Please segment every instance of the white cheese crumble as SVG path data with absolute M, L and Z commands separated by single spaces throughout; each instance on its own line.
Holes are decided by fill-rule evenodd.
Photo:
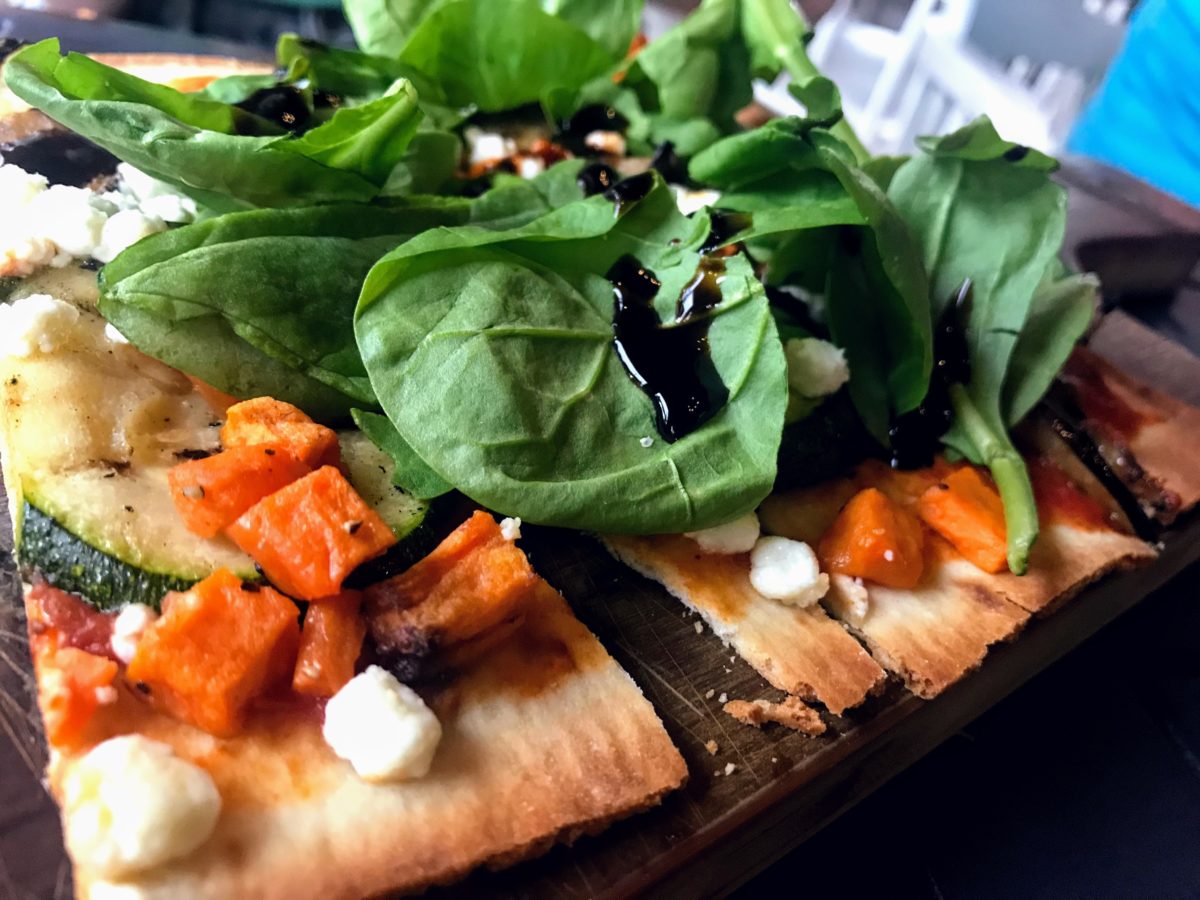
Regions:
M 123 663 L 127 665 L 133 660 L 139 642 L 146 629 L 158 618 L 157 614 L 148 604 L 132 603 L 125 606 L 115 618 L 110 643 L 114 656 Z
M 166 221 L 188 221 L 195 216 L 195 204 L 160 183 L 159 194 L 139 206 L 140 196 L 125 188 L 125 179 L 116 191 L 100 195 L 84 188 L 49 184 L 43 176 L 29 173 L 14 165 L 0 165 L 0 209 L 5 210 L 0 222 L 0 275 L 25 276 L 44 266 L 64 267 L 76 258 L 92 257 L 106 263 L 143 236 L 166 229 Z M 131 167 L 125 166 L 126 173 L 136 181 L 155 182 Z M 190 204 L 190 213 L 183 208 Z
M 671 189 L 675 196 L 677 208 L 685 216 L 717 203 L 721 196 L 720 192 L 709 189 L 693 190 L 677 185 L 671 185 Z
M 760 524 L 757 516 L 753 511 L 727 523 L 698 531 L 689 532 L 684 535 L 695 541 L 704 552 L 715 554 L 733 554 L 749 552 L 753 549 L 760 536 Z
M 702 621 L 698 620 L 693 623 L 693 627 L 696 634 L 703 634 L 703 626 Z
M 730 776 L 735 772 L 737 768 L 736 764 L 731 762 L 727 763 L 724 769 L 724 776 Z
M 508 158 L 517 152 L 517 146 L 515 141 L 498 133 L 486 132 L 476 128 L 467 128 L 464 134 L 469 153 L 469 161 L 472 165 L 498 159 Z
M 639 443 L 642 448 L 648 449 L 653 446 L 654 442 L 653 438 L 649 436 L 644 436 L 639 439 Z
M 440 722 L 417 694 L 379 666 L 369 666 L 365 671 L 356 676 L 327 702 L 323 731 L 324 739 L 338 756 L 350 762 L 361 778 L 370 781 L 384 781 L 420 778 L 428 773 L 442 733 Z
M 24 358 L 40 353 L 51 353 L 62 346 L 73 342 L 77 333 L 81 314 L 77 307 L 46 294 L 33 294 L 9 304 L 0 304 L 0 355 Z
M 521 538 L 521 532 L 522 520 L 518 517 L 510 517 L 502 520 L 499 525 L 501 533 L 505 540 L 515 542 Z
M 105 323 L 104 336 L 111 344 L 130 344 L 129 340 L 122 334 L 110 323 Z
M 759 539 L 751 553 L 750 581 L 755 590 L 764 596 L 791 605 L 806 607 L 815 603 L 827 593 L 829 586 L 829 576 L 820 572 L 818 561 L 811 547 L 803 542 L 775 536 L 767 536 Z
M 607 130 L 597 130 L 588 133 L 584 138 L 584 144 L 589 148 L 599 153 L 617 156 L 624 156 L 626 151 L 626 142 L 624 137 L 620 132 Z
M 148 217 L 175 224 L 190 223 L 197 217 L 197 206 L 195 200 L 179 192 L 172 186 L 147 174 L 127 163 L 119 163 L 117 167 L 118 182 L 117 191 L 119 195 L 118 204 L 126 209 L 138 208 Z
M 815 337 L 803 338 L 793 338 L 787 341 L 784 348 L 787 365 L 787 376 L 789 387 L 799 395 L 810 398 L 824 397 L 837 391 L 849 380 L 850 374 L 843 350 L 828 342 Z
M 518 161 L 517 168 L 517 172 L 520 177 L 529 180 L 533 179 L 544 172 L 546 167 L 542 159 L 535 156 L 521 156 Z
M 203 769 L 176 756 L 170 746 L 135 734 L 108 739 L 93 748 L 70 768 L 62 783 L 66 842 L 74 862 L 103 876 L 123 876 L 187 855 L 205 842 L 215 827 L 221 808 L 221 798 L 211 776 Z

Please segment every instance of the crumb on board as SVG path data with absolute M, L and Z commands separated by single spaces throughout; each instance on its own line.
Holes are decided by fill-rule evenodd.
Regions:
M 744 724 L 761 727 L 770 721 L 809 735 L 818 735 L 825 732 L 826 725 L 814 709 L 793 696 L 789 696 L 778 703 L 762 699 L 752 701 L 736 700 L 725 702 L 722 694 L 723 709 L 726 713 Z
M 697 634 L 701 634 L 703 631 L 703 625 L 701 621 L 697 620 L 693 624 L 694 629 Z
M 719 749 L 719 746 L 715 740 L 710 740 L 705 743 L 705 748 L 710 755 L 716 755 Z
M 723 704 L 727 703 L 728 697 L 727 693 L 722 692 L 718 698 L 718 701 Z
M 706 699 L 712 699 L 715 694 L 715 689 L 709 689 L 704 695 Z
M 731 763 L 727 763 L 724 769 L 724 774 L 728 776 L 734 773 L 737 767 L 734 763 L 730 762 Z

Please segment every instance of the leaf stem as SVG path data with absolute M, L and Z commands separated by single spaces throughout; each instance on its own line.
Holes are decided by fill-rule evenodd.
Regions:
M 1028 471 L 1022 458 L 1005 433 L 995 431 L 982 416 L 962 385 L 957 384 L 950 387 L 950 397 L 955 416 L 977 450 L 983 462 L 989 469 L 998 487 L 1004 507 L 1007 538 L 1007 553 L 1009 569 L 1015 574 L 1022 575 L 1027 569 L 1029 552 L 1039 533 L 1037 508 Z
M 821 77 L 822 74 L 802 47 L 789 46 L 780 50 L 779 57 L 784 67 L 794 82 L 801 83 L 815 77 Z M 871 159 L 872 155 L 856 134 L 842 109 L 842 117 L 828 130 L 849 147 L 856 160 L 860 165 Z M 792 5 L 802 22 L 806 35 L 812 34 L 812 28 L 806 17 L 798 6 Z

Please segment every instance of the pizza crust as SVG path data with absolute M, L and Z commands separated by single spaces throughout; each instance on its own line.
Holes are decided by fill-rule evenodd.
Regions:
M 883 685 L 887 675 L 851 636 L 818 606 L 801 609 L 767 599 L 754 590 L 749 581 L 749 555 L 702 554 L 694 542 L 682 536 L 663 535 L 650 537 L 606 536 L 601 540 L 613 555 L 639 573 L 662 584 L 673 595 L 702 616 L 714 632 L 776 688 L 808 700 L 821 701 L 834 715 L 858 705 Z
M 88 744 L 116 734 L 136 732 L 170 744 L 178 754 L 210 771 L 223 797 L 223 809 L 215 833 L 196 853 L 115 885 L 77 867 L 76 884 L 80 897 L 163 898 L 356 898 L 388 891 L 411 892 L 455 880 L 481 864 L 504 866 L 605 827 L 611 821 L 656 804 L 686 779 L 686 765 L 640 690 L 547 583 L 541 581 L 519 633 L 450 683 L 425 692 L 445 731 L 428 777 L 389 786 L 364 782 L 323 743 L 319 711 L 267 710 L 255 716 L 245 732 L 232 740 L 217 739 L 154 711 L 125 686 L 117 703 L 100 711 Z M 56 754 L 48 774 L 55 797 L 77 755 Z

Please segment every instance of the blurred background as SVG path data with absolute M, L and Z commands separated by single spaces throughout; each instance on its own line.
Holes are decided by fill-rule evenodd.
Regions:
M 1006 137 L 1056 155 L 1069 151 L 1117 167 L 1194 206 L 1200 206 L 1200 106 L 1187 97 L 1200 72 L 1200 0 L 798 0 L 817 30 L 809 51 L 815 62 L 841 87 L 847 116 L 868 147 L 878 153 L 908 153 L 917 135 L 947 132 L 986 111 Z M 198 49 L 268 57 L 278 35 L 289 30 L 333 45 L 354 46 L 339 0 L 0 0 L 0 39 L 7 29 L 29 38 L 29 23 L 16 23 L 20 16 L 47 14 L 81 28 L 91 24 L 86 49 L 96 49 L 94 25 L 103 22 L 123 50 L 142 32 L 148 50 Z M 648 5 L 644 31 L 653 39 L 697 5 L 694 0 L 659 0 Z M 799 111 L 783 83 L 758 86 L 758 101 L 774 112 Z M 56 23 L 51 29 L 70 47 L 71 29 Z

